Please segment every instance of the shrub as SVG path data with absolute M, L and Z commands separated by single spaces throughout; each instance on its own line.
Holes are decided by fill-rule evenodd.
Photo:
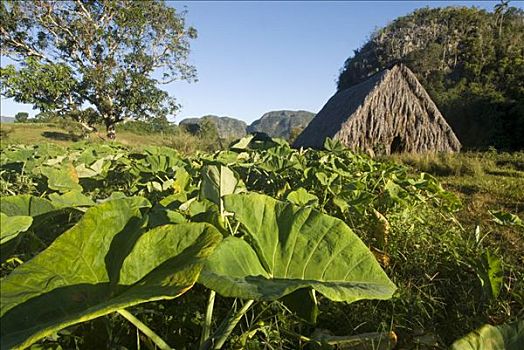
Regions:
M 26 112 L 18 112 L 15 116 L 15 122 L 19 123 L 23 123 L 27 121 L 29 117 L 29 114 Z

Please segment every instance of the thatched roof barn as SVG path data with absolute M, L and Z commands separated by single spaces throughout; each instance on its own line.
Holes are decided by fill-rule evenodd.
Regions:
M 322 148 L 326 137 L 337 139 L 351 149 L 372 152 L 379 150 L 388 154 L 399 152 L 455 152 L 460 150 L 460 143 L 428 94 L 412 72 L 404 65 L 398 65 L 374 75 L 367 80 L 337 93 L 333 96 L 299 136 L 293 145 L 297 147 Z

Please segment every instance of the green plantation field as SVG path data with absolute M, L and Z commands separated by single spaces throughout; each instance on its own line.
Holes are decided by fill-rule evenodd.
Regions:
M 36 343 L 44 349 L 155 348 L 198 349 L 358 349 L 364 348 L 399 349 L 474 349 L 479 339 L 502 342 L 509 349 L 522 349 L 524 297 L 524 227 L 523 223 L 524 161 L 523 153 L 499 154 L 493 152 L 438 156 L 407 156 L 376 159 L 350 152 L 328 138 L 322 151 L 292 149 L 286 142 L 276 139 L 257 139 L 250 135 L 221 151 L 186 154 L 168 147 L 143 144 L 139 149 L 116 143 L 81 142 L 59 145 L 50 143 L 22 144 L 3 142 L 0 161 L 1 221 L 1 348 L 24 348 Z M 478 334 L 469 333 L 484 326 Z

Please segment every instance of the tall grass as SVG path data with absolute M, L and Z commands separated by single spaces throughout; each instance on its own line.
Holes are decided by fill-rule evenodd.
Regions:
M 393 161 L 403 163 L 411 166 L 419 171 L 426 172 L 438 176 L 462 176 L 466 175 L 477 176 L 482 176 L 486 171 L 495 167 L 494 161 L 483 156 L 479 153 L 460 153 L 456 154 L 448 153 L 428 153 L 426 154 L 398 154 L 390 156 Z
M 485 175 L 496 175 L 500 176 L 520 178 L 524 177 L 524 152 L 500 153 L 494 150 L 486 152 L 468 152 L 452 154 L 435 153 L 419 154 L 399 154 L 388 156 L 387 159 L 409 165 L 419 171 L 426 172 L 439 177 L 457 177 L 470 176 L 479 178 Z

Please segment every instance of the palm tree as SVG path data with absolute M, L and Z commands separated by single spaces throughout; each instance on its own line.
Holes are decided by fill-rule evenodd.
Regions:
M 501 36 L 502 30 L 502 26 L 504 18 L 504 16 L 508 9 L 510 0 L 501 0 L 501 2 L 494 7 L 495 13 L 498 17 L 499 25 L 499 37 Z

